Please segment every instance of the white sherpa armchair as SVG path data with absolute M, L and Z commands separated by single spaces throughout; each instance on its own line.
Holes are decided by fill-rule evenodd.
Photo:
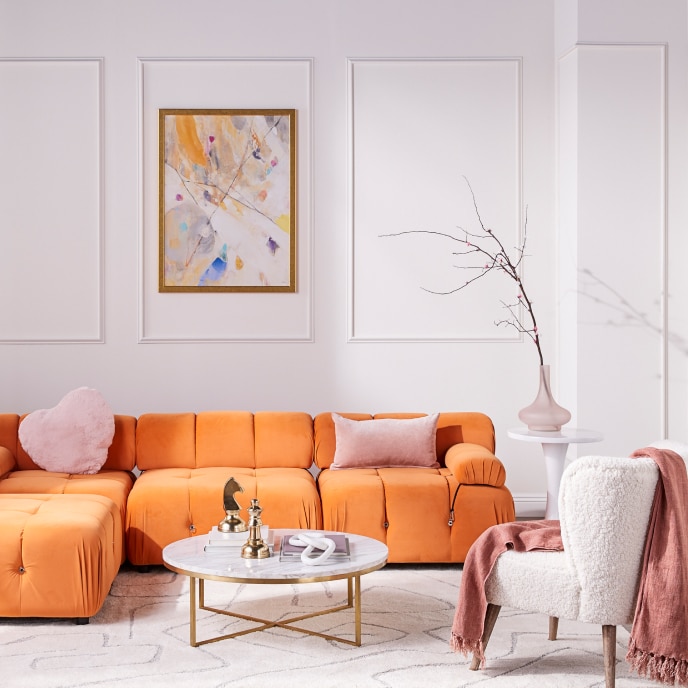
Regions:
M 616 641 L 616 626 L 632 623 L 634 614 L 649 518 L 659 473 L 656 463 L 650 458 L 620 458 L 589 456 L 574 461 L 566 469 L 562 477 L 559 499 L 560 524 L 564 551 L 504 552 L 498 558 L 486 582 L 487 608 L 482 641 L 485 647 L 502 606 L 550 615 L 550 640 L 556 640 L 558 617 L 602 625 L 606 686 L 610 688 L 615 685 Z M 478 669 L 480 662 L 475 655 L 470 669 Z

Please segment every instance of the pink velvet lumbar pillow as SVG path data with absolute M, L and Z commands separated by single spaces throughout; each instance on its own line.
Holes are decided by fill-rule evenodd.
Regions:
M 25 451 L 38 466 L 49 471 L 76 474 L 96 474 L 106 461 L 109 448 L 113 441 L 115 429 L 113 412 L 98 390 L 81 387 L 70 392 L 53 408 L 34 411 L 25 417 L 19 426 L 19 439 Z
M 335 455 L 330 469 L 402 467 L 418 467 L 435 468 L 439 467 L 436 454 L 436 433 L 439 413 L 412 419 L 383 419 L 355 421 L 332 413 L 335 429 Z

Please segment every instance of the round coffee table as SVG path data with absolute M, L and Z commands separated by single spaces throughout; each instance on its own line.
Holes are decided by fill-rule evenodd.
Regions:
M 222 549 L 214 548 L 204 551 L 209 538 L 200 535 L 176 541 L 163 549 L 163 562 L 167 568 L 190 578 L 190 645 L 194 647 L 275 627 L 279 627 L 356 646 L 361 646 L 361 600 L 360 577 L 385 566 L 388 554 L 388 547 L 375 539 L 353 534 L 345 534 L 349 541 L 350 558 L 345 560 L 332 558 L 320 565 L 308 565 L 301 562 L 300 558 L 295 561 L 280 561 L 279 550 L 282 535 L 298 533 L 298 529 L 282 530 L 271 530 L 274 541 L 274 553 L 266 559 L 242 559 L 240 546 L 228 546 Z M 348 589 L 347 603 L 333 608 L 276 621 L 249 616 L 204 605 L 204 580 L 210 580 L 241 584 L 299 584 L 346 580 Z M 347 609 L 354 608 L 355 640 L 325 634 L 292 625 L 306 619 Z M 201 640 L 196 638 L 196 617 L 199 609 L 258 623 L 255 627 L 229 634 Z M 198 606 L 196 602 L 196 582 L 198 582 Z

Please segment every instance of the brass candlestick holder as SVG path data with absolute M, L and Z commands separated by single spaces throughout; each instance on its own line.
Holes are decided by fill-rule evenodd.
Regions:
M 225 518 L 221 520 L 218 526 L 218 531 L 225 533 L 234 533 L 245 532 L 247 529 L 247 525 L 239 515 L 241 508 L 233 495 L 238 492 L 243 493 L 243 488 L 232 476 L 225 484 L 223 494 L 223 504 L 226 514 Z
M 260 559 L 270 557 L 270 551 L 268 546 L 263 540 L 261 534 L 261 528 L 262 522 L 260 518 L 262 511 L 258 499 L 251 499 L 251 505 L 248 510 L 249 516 L 249 536 L 247 541 L 241 551 L 241 557 L 247 559 Z

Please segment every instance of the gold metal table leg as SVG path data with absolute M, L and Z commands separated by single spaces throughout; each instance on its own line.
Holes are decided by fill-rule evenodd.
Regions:
M 355 619 L 355 642 L 356 646 L 361 646 L 361 593 L 360 576 L 356 575 L 354 579 L 355 607 L 354 605 Z M 349 583 L 351 583 L 351 579 L 349 579 Z
M 339 606 L 305 614 L 278 621 L 264 619 L 257 617 L 245 615 L 205 605 L 204 584 L 204 579 L 190 576 L 190 645 L 194 647 L 218 641 L 237 637 L 251 633 L 278 627 L 350 645 L 361 646 L 361 598 L 360 575 L 353 575 L 347 578 L 347 603 Z M 351 640 L 337 636 L 321 633 L 293 625 L 294 623 L 319 616 L 326 615 L 354 607 L 355 640 Z M 261 624 L 255 627 L 220 636 L 201 640 L 197 640 L 197 609 Z M 198 581 L 198 608 L 196 604 L 196 581 Z
M 198 646 L 196 639 L 196 583 L 197 579 L 194 577 L 190 577 L 190 645 L 194 647 Z M 199 587 L 202 586 L 202 578 L 199 582 Z

